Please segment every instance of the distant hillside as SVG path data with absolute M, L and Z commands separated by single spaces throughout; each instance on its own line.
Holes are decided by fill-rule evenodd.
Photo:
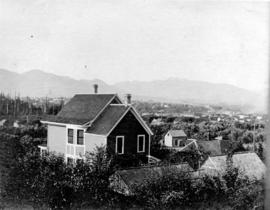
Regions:
M 21 74 L 14 73 L 9 71 L 0 69 L 0 81 L 1 79 L 0 87 L 0 91 L 14 94 L 15 91 L 20 93 L 21 96 L 40 97 L 46 96 L 50 97 L 54 97 L 61 96 L 70 97 L 77 93 L 93 93 L 93 84 L 98 83 L 99 85 L 99 92 L 104 93 L 118 92 L 112 89 L 114 88 L 99 80 L 76 80 L 68 77 L 60 76 L 48 73 L 38 70 L 34 70 Z
M 136 94 L 142 97 L 146 97 L 150 96 L 160 98 L 165 98 L 170 101 L 174 102 L 185 103 L 206 104 L 229 105 L 235 105 L 240 106 L 248 111 L 259 111 L 265 109 L 266 98 L 266 94 L 260 94 L 236 87 L 236 86 L 225 84 L 218 84 L 199 81 L 195 81 L 183 79 L 170 78 L 172 79 L 150 81 L 152 82 L 144 82 L 138 81 L 117 83 L 115 86 L 118 89 L 124 89 L 128 92 Z
M 107 84 L 101 80 L 77 80 L 67 77 L 55 75 L 38 70 L 34 70 L 20 74 L 5 70 L 0 69 L 0 91 L 7 93 L 19 92 L 21 96 L 40 97 L 44 96 L 53 97 L 61 96 L 70 97 L 77 93 L 93 93 L 93 83 L 99 83 L 99 93 L 118 93 L 121 95 L 128 93 L 133 94 L 133 98 L 139 100 L 149 100 L 167 102 L 201 104 L 232 105 L 240 106 L 248 111 L 260 111 L 265 110 L 266 94 L 257 94 L 250 91 L 226 84 L 217 84 L 199 81 L 195 81 L 183 79 L 170 79 L 145 82 L 136 81 L 130 82 L 123 82 L 112 85 Z

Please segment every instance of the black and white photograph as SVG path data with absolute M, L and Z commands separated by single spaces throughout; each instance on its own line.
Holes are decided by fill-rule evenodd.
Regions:
M 270 58 L 270 3 L 266 1 L 234 1 L 128 0 L 0 0 L 0 210 L 48 210 L 65 209 L 69 210 L 106 209 L 156 210 L 167 209 L 196 210 L 257 210 L 270 209 L 270 119 L 268 113 L 270 102 L 268 95 Z

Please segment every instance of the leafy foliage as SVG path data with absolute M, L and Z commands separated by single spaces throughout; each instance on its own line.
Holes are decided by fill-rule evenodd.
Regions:
M 2 190 L 2 195 L 15 200 L 20 201 L 24 200 L 32 203 L 39 210 L 43 205 L 52 208 L 50 209 L 91 208 L 105 207 L 112 208 L 128 208 L 133 207 L 153 209 L 170 209 L 184 207 L 192 207 L 199 203 L 201 205 L 207 202 L 218 202 L 231 207 L 231 209 L 248 209 L 256 205 L 261 202 L 262 194 L 261 183 L 258 182 L 252 183 L 247 179 L 241 178 L 239 170 L 228 165 L 226 172 L 221 176 L 206 176 L 195 179 L 188 174 L 184 174 L 171 170 L 164 171 L 160 177 L 154 177 L 150 176 L 140 185 L 132 186 L 135 192 L 133 196 L 129 197 L 113 192 L 110 187 L 110 177 L 119 166 L 120 157 L 112 157 L 108 156 L 104 148 L 97 148 L 95 152 L 89 153 L 84 161 L 80 161 L 75 165 L 67 165 L 63 157 L 53 153 L 50 153 L 40 156 L 37 146 L 42 142 L 42 131 L 36 133 L 25 130 L 25 132 L 18 132 L 16 136 L 10 132 L 5 134 L 0 132 L 0 147 L 1 151 L 0 155 Z M 129 162 L 137 161 L 134 157 L 130 157 Z M 122 165 L 130 164 L 126 162 Z M 190 159 L 195 158 L 187 156 Z

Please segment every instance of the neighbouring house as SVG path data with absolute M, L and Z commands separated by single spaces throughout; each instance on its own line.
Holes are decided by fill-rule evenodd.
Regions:
M 134 186 L 142 184 L 146 181 L 159 178 L 167 174 L 172 173 L 178 173 L 182 175 L 183 175 L 183 179 L 188 173 L 191 177 L 195 177 L 198 176 L 196 172 L 192 169 L 188 163 L 183 163 L 174 165 L 166 166 L 153 166 L 149 167 L 149 166 L 137 168 L 133 168 L 124 170 L 119 170 L 114 173 L 110 178 L 110 186 L 113 190 L 122 194 L 128 195 L 132 195 L 134 192 L 133 193 Z
M 246 176 L 251 179 L 255 179 L 259 180 L 263 178 L 264 174 L 265 174 L 266 168 L 264 164 L 255 152 L 246 152 L 244 153 L 235 153 L 232 157 L 232 162 L 233 166 L 239 168 L 240 172 L 240 176 Z M 226 155 L 222 155 L 218 156 L 214 156 L 208 157 L 208 158 L 201 167 L 200 169 L 201 169 L 200 173 L 210 175 L 210 176 L 222 174 L 224 173 L 227 167 L 227 160 L 228 160 Z
M 183 130 L 179 130 L 171 129 L 165 134 L 164 139 L 164 146 L 171 147 L 184 147 L 186 144 L 187 136 Z
M 65 160 L 69 162 L 73 162 L 78 159 L 84 158 L 86 152 L 92 151 L 98 146 L 105 146 L 110 154 L 115 154 L 119 155 L 126 154 L 137 154 L 141 156 L 150 156 L 150 148 L 151 136 L 154 134 L 131 104 L 131 95 L 127 94 L 127 102 L 123 103 L 117 94 L 97 94 L 98 85 L 95 85 L 95 94 L 80 94 L 76 95 L 67 103 L 64 106 L 58 114 L 53 118 L 41 121 L 42 123 L 47 125 L 48 130 L 46 148 L 44 145 L 40 146 L 40 150 L 48 150 L 64 154 Z

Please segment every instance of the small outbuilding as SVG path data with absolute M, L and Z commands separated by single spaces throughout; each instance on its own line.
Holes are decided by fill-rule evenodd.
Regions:
M 128 195 L 132 195 L 134 193 L 132 189 L 135 185 L 139 185 L 144 183 L 145 181 L 161 177 L 170 172 L 177 173 L 183 175 L 183 178 L 186 174 L 190 174 L 195 176 L 195 172 L 194 171 L 188 163 L 181 163 L 183 164 L 179 164 L 167 166 L 147 166 L 138 168 L 134 168 L 123 170 L 119 170 L 114 173 L 110 178 L 110 186 L 113 190 L 122 194 Z
M 266 170 L 266 166 L 265 165 L 261 160 L 256 153 L 252 152 L 245 152 L 243 153 L 235 153 L 232 157 L 231 159 L 233 166 L 239 168 L 240 171 L 242 176 L 246 176 L 250 179 L 255 179 L 259 180 L 263 178 Z M 218 155 L 220 156 L 216 156 L 208 157 L 208 158 L 201 167 L 200 173 L 213 176 L 214 175 L 218 175 L 222 174 L 226 171 L 228 158 L 227 160 L 227 155 Z
M 168 147 L 182 147 L 186 146 L 186 144 L 187 136 L 183 130 L 178 130 L 172 129 L 168 131 L 164 137 L 164 145 Z

